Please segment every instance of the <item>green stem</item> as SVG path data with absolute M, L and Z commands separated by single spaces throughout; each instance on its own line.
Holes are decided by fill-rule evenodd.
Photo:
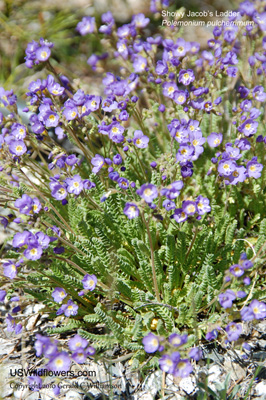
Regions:
M 161 302 L 160 298 L 158 285 L 156 276 L 155 263 L 154 256 L 154 252 L 151 234 L 149 227 L 149 223 L 146 220 L 144 216 L 144 215 L 143 211 L 141 214 L 142 218 L 147 230 L 150 245 L 151 253 L 151 261 L 153 280 L 154 289 L 156 296 L 156 298 L 159 303 Z

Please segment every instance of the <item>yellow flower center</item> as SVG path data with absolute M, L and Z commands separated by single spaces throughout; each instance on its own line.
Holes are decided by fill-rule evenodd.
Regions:
M 118 128 L 117 127 L 113 127 L 112 130 L 113 133 L 117 133 L 118 132 Z
M 23 150 L 22 147 L 23 146 L 18 145 L 17 147 L 16 145 L 16 150 L 17 152 L 21 152 Z
M 175 89 L 173 88 L 175 87 L 171 86 L 168 88 L 168 94 L 169 94 L 173 93 Z
M 187 152 L 187 150 L 186 149 L 182 149 L 181 152 L 181 154 L 186 154 Z
M 179 368 L 177 369 L 182 369 L 186 367 L 186 363 L 181 361 L 182 362 L 179 362 L 177 366 Z
M 245 127 L 248 131 L 251 127 L 251 124 L 246 124 Z
M 74 182 L 73 185 L 74 187 L 78 188 L 79 186 L 79 182 Z
M 190 74 L 186 73 L 185 72 L 184 77 L 186 80 L 189 79 L 189 75 Z
M 41 57 L 44 58 L 48 57 L 47 56 L 47 52 L 46 51 L 42 51 L 41 53 Z
M 218 145 L 219 143 L 220 145 L 220 141 L 217 137 L 214 141 L 214 144 Z
M 97 104 L 96 101 L 93 100 L 91 103 L 91 104 L 94 108 Z
M 74 110 L 71 114 L 72 117 L 74 118 L 76 116 L 76 112 Z
M 59 367 L 63 366 L 63 360 L 59 358 L 59 359 L 56 360 L 55 363 L 57 367 Z
M 65 189 L 63 188 L 61 188 L 58 190 L 59 194 L 63 194 L 62 195 L 65 193 Z
M 136 144 L 141 144 L 142 143 L 141 139 L 137 139 L 136 142 Z
M 54 115 L 50 115 L 49 118 L 50 121 L 54 121 L 55 120 L 55 116 Z
M 150 188 L 146 188 L 144 191 L 144 195 L 146 196 L 150 196 L 152 194 L 152 190 Z
M 229 169 L 229 165 L 228 164 L 224 164 L 223 166 L 224 170 L 228 170 Z
M 195 206 L 191 205 L 189 205 L 188 208 L 187 208 L 189 212 L 194 212 L 195 210 Z
M 178 50 L 179 52 L 183 52 L 184 51 L 184 47 L 180 46 L 179 45 Z
M 184 100 L 184 96 L 180 95 L 179 97 L 178 95 L 178 100 L 179 102 L 183 102 Z
M 195 141 L 194 139 L 192 143 L 195 147 L 198 143 L 198 140 L 195 139 Z
M 30 250 L 30 253 L 33 255 L 35 255 L 37 252 L 38 251 L 34 248 Z
M 256 170 L 256 166 L 255 165 L 251 165 L 253 166 L 249 166 L 251 167 L 249 168 L 251 171 L 255 171 Z

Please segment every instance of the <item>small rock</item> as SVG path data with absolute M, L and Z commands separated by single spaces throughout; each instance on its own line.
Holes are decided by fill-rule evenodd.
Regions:
M 65 396 L 65 400 L 82 400 L 82 396 L 80 394 L 73 390 L 69 390 L 66 394 Z
M 266 384 L 265 382 L 262 382 L 258 383 L 255 387 L 255 391 L 257 395 L 266 395 Z
M 23 387 L 20 389 L 18 389 L 13 392 L 13 396 L 18 399 L 26 399 L 30 392 L 28 388 Z
M 8 354 L 13 351 L 15 347 L 15 343 L 10 343 L 10 340 L 6 340 L 2 338 L 0 338 L 0 356 Z
M 238 363 L 232 362 L 229 358 L 229 360 L 227 359 L 224 363 L 224 367 L 228 374 L 229 372 L 230 374 L 230 378 L 234 380 L 237 380 L 242 378 L 245 377 L 246 373 L 245 369 L 243 369 Z
M 154 400 L 154 396 L 150 393 L 142 391 L 137 393 L 132 396 L 132 400 Z
M 186 378 L 184 378 L 181 380 L 179 385 L 182 390 L 188 394 L 189 394 L 193 393 L 196 388 L 196 380 L 194 376 L 190 376 Z
M 217 364 L 213 364 L 215 365 L 211 366 L 208 372 L 208 381 L 210 382 L 214 382 L 218 380 L 219 381 L 218 377 L 219 378 L 223 372 L 221 366 L 220 368 Z
M 146 378 L 142 386 L 142 388 L 150 393 L 154 396 L 158 393 L 157 392 L 161 390 L 162 375 L 162 371 L 160 370 L 155 372 L 154 372 Z

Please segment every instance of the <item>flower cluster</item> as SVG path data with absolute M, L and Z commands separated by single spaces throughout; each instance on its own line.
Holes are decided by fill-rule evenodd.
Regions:
M 67 373 L 70 369 L 73 360 L 77 364 L 82 364 L 86 361 L 87 357 L 90 357 L 94 355 L 96 351 L 93 347 L 89 345 L 88 341 L 77 334 L 72 338 L 68 342 L 68 347 L 71 352 L 71 356 L 68 351 L 59 351 L 58 346 L 58 341 L 52 341 L 50 337 L 44 336 L 37 334 L 36 336 L 37 340 L 36 340 L 34 345 L 36 352 L 37 357 L 43 356 L 47 361 L 46 367 L 37 371 L 38 373 L 34 375 L 29 378 L 29 385 L 33 391 L 39 391 L 43 385 L 41 376 L 44 369 L 49 371 L 58 372 L 62 372 Z M 60 387 L 55 385 L 54 392 L 55 396 L 56 395 L 60 394 Z
M 28 68 L 32 68 L 35 65 L 39 64 L 40 62 L 44 62 L 48 60 L 51 54 L 51 48 L 53 47 L 53 43 L 50 42 L 41 38 L 38 42 L 34 41 L 34 40 L 28 44 L 26 51 L 25 63 Z
M 189 352 L 181 347 L 187 343 L 188 338 L 186 334 L 182 335 L 175 333 L 171 334 L 167 340 L 163 337 L 158 337 L 152 333 L 150 333 L 144 337 L 142 341 L 146 353 L 153 353 L 157 352 L 163 353 L 159 359 L 159 365 L 161 370 L 172 375 L 183 378 L 188 376 L 193 370 L 190 360 L 199 361 L 202 357 L 202 352 L 200 348 L 196 347 L 192 348 Z M 181 358 L 185 355 L 186 353 L 186 358 Z

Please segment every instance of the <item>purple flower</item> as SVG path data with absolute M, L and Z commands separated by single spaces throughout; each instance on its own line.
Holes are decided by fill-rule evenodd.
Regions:
M 245 307 L 240 311 L 241 317 L 243 321 L 249 321 L 255 319 L 264 319 L 266 316 L 266 304 L 255 299 L 248 305 L 250 306 Z
M 173 374 L 177 362 L 176 357 L 168 356 L 170 355 L 165 354 L 160 358 L 158 362 L 159 362 L 159 366 L 161 370 L 166 372 L 167 373 Z M 174 359 L 174 360 L 172 359 L 173 357 Z
M 174 82 L 166 82 L 162 84 L 163 91 L 163 95 L 170 98 L 173 98 L 174 96 L 175 91 L 179 90 Z
M 77 351 L 72 354 L 72 359 L 79 364 L 83 364 L 87 360 L 87 356 L 86 352 L 82 349 L 78 349 Z
M 128 189 L 129 185 L 129 181 L 125 178 L 124 177 L 120 177 L 117 181 L 118 184 L 120 188 L 126 190 L 124 189 Z
M 21 324 L 16 324 L 15 320 L 9 313 L 7 317 L 6 316 L 7 330 L 9 332 L 15 332 L 15 334 L 20 334 L 22 332 L 22 328 L 23 329 Z
M 227 333 L 228 336 L 227 337 L 230 342 L 238 340 L 239 337 L 242 332 L 242 326 L 241 324 L 237 324 L 234 322 L 230 322 L 225 329 Z
M 187 99 L 187 94 L 186 92 L 181 90 L 178 90 L 174 92 L 173 99 L 177 104 L 181 105 L 185 103 Z
M 222 307 L 226 309 L 227 308 L 231 308 L 234 300 L 236 299 L 236 295 L 235 294 L 231 289 L 227 289 L 225 293 L 223 293 L 219 294 L 218 299 L 219 297 L 219 301 Z
M 147 203 L 152 203 L 154 199 L 158 197 L 158 191 L 155 185 L 151 184 L 144 184 L 136 191 L 138 195 L 144 199 Z
M 140 213 L 139 208 L 133 203 L 126 203 L 126 204 L 123 211 L 126 216 L 130 219 L 132 219 L 138 217 Z
M 248 162 L 247 165 L 247 173 L 248 177 L 252 177 L 256 179 L 257 179 L 261 176 L 261 172 L 263 168 L 263 165 L 257 162 L 256 157 L 255 158 Z
M 188 338 L 186 334 L 182 335 L 181 335 L 174 333 L 170 335 L 168 339 L 169 343 L 171 343 L 174 347 L 178 347 L 181 346 L 186 343 Z
M 132 24 L 134 24 L 136 28 L 144 28 L 149 24 L 150 20 L 148 17 L 147 19 L 143 13 L 138 13 L 140 14 L 133 15 L 132 22 Z
M 93 166 L 92 172 L 96 174 L 97 173 L 101 170 L 101 168 L 105 166 L 104 156 L 103 158 L 100 154 L 96 154 L 94 158 L 92 158 L 91 162 L 94 167 Z
M 16 277 L 17 273 L 17 268 L 19 264 L 17 263 L 15 264 L 12 260 L 8 260 L 8 261 L 3 263 L 3 272 L 5 276 L 11 279 L 14 279 Z
M 13 247 L 17 248 L 18 247 L 22 247 L 28 243 L 28 240 L 29 238 L 32 234 L 29 232 L 27 231 L 25 231 L 21 233 L 19 232 L 14 235 L 12 243 Z
M 211 206 L 209 204 L 210 202 L 208 198 L 204 198 L 203 196 L 199 195 L 196 200 L 197 211 L 199 215 L 202 215 L 206 213 L 211 211 Z
M 34 198 L 32 199 L 33 201 L 33 206 L 32 208 L 33 212 L 37 214 L 38 213 L 39 213 L 42 208 L 42 206 L 38 198 Z
M 145 136 L 142 131 L 138 130 L 134 132 L 133 144 L 134 143 L 136 147 L 141 148 L 146 148 L 148 146 L 149 140 L 148 136 Z
M 37 260 L 41 258 L 42 252 L 42 247 L 39 245 L 29 245 L 25 251 L 23 253 L 26 258 L 32 260 Z
M 174 376 L 178 376 L 182 378 L 187 377 L 193 370 L 192 366 L 189 361 L 188 359 L 181 359 L 177 364 L 173 374 Z
M 26 194 L 23 194 L 21 198 L 16 200 L 14 204 L 16 208 L 18 208 L 20 213 L 28 215 L 31 213 L 33 206 L 33 201 L 31 197 Z
M 62 200 L 66 198 L 68 193 L 65 187 L 59 184 L 56 184 L 53 188 L 51 194 L 54 198 L 58 200 Z
M 166 61 L 159 60 L 159 62 L 158 60 L 156 66 L 155 70 L 156 74 L 161 75 L 167 74 L 168 72 L 168 66 L 166 62 Z
M 221 133 L 217 133 L 213 132 L 207 137 L 207 141 L 210 147 L 218 147 L 221 143 L 223 139 L 223 135 Z
M 87 347 L 88 343 L 88 341 L 80 336 L 81 335 L 76 334 L 75 336 L 68 341 L 68 345 L 70 350 L 73 351 L 77 351 L 79 349 L 85 349 Z
M 0 290 L 0 302 L 3 302 L 5 300 L 6 294 L 6 290 Z
M 77 315 L 78 311 L 78 307 L 72 300 L 68 300 L 67 304 L 64 304 L 58 309 L 56 314 L 59 315 L 63 314 L 63 312 L 66 317 L 69 317 L 73 315 Z
M 236 166 L 236 168 L 235 170 L 229 178 L 230 183 L 234 185 L 238 183 L 239 182 L 244 182 L 247 177 L 246 168 L 243 166 Z
M 83 288 L 86 290 L 93 291 L 95 288 L 97 283 L 97 279 L 95 275 L 92 275 L 86 274 L 82 280 Z
M 265 94 L 263 86 L 256 86 L 253 90 L 252 92 L 253 96 L 254 99 L 260 102 L 264 102 L 266 99 L 266 92 Z
M 188 200 L 187 201 L 183 201 L 182 205 L 182 209 L 186 214 L 187 215 L 194 215 L 198 210 L 197 211 L 197 206 L 196 202 Z
M 189 357 L 196 361 L 200 361 L 198 360 L 202 359 L 203 355 L 202 350 L 200 348 L 196 347 L 195 347 L 191 349 L 189 353 Z
M 188 216 L 187 215 L 183 210 L 182 208 L 177 208 L 179 209 L 176 209 L 173 215 L 173 219 L 174 218 L 176 222 L 180 223 L 186 221 Z
M 179 78 L 178 80 L 179 82 L 185 84 L 183 85 L 188 85 L 195 80 L 195 76 L 194 75 L 193 70 L 189 69 L 188 70 L 184 70 L 182 69 L 179 73 Z
M 207 332 L 205 339 L 206 337 L 206 340 L 210 341 L 216 339 L 218 337 L 218 333 L 219 333 L 217 329 L 215 329 L 209 332 Z
M 71 364 L 71 360 L 69 356 L 66 352 L 61 352 L 51 359 L 47 365 L 47 368 L 52 371 L 62 372 L 64 371 L 68 371 L 70 368 Z
M 254 119 L 247 119 L 243 124 L 238 127 L 238 131 L 242 133 L 247 137 L 250 137 L 254 135 L 257 131 L 258 126 L 258 122 L 253 120 Z
M 67 121 L 70 121 L 75 119 L 78 115 L 78 110 L 73 104 L 70 108 L 70 106 L 66 106 L 63 112 L 63 114 L 65 117 Z
M 135 72 L 138 73 L 140 73 L 144 72 L 147 66 L 147 59 L 141 56 L 137 56 L 139 57 L 136 57 L 133 63 L 133 67 Z
M 182 162 L 189 161 L 194 154 L 195 150 L 194 147 L 186 144 L 181 144 L 179 148 L 178 152 L 176 155 L 176 160 Z
M 159 338 L 152 333 L 147 334 L 142 340 L 143 346 L 144 344 L 144 349 L 146 353 L 154 353 L 159 349 L 160 345 Z
M 227 177 L 232 174 L 235 170 L 237 166 L 237 164 L 233 161 L 229 159 L 227 159 L 219 161 L 218 167 L 218 171 L 221 176 L 223 176 Z
M 12 125 L 11 129 L 11 133 L 14 138 L 18 140 L 21 140 L 25 138 L 27 134 L 25 126 L 24 126 L 20 124 L 16 123 Z
M 56 287 L 52 293 L 52 296 L 55 302 L 60 303 L 63 301 L 63 300 L 67 295 L 64 289 L 59 287 Z
M 244 271 L 240 264 L 235 264 L 231 266 L 229 270 L 231 274 L 235 276 L 235 277 L 239 277 L 243 275 L 244 273 Z
M 36 51 L 36 60 L 42 62 L 47 61 L 51 54 L 51 51 L 49 47 L 47 46 L 40 46 Z
M 123 131 L 124 133 L 125 128 L 117 122 L 113 122 L 109 127 L 109 138 L 115 143 L 122 143 L 124 140 Z
M 24 154 L 27 150 L 27 148 L 25 144 L 22 140 L 12 140 L 9 145 L 9 149 L 10 153 L 16 155 L 16 156 L 20 156 Z
M 83 183 L 81 177 L 78 175 L 74 175 L 73 178 L 67 178 L 65 181 L 65 182 L 67 185 L 67 191 L 74 194 L 79 195 L 83 189 Z
M 94 32 L 96 27 L 95 24 L 95 18 L 93 17 L 83 17 L 81 21 L 77 24 L 76 30 L 83 36 L 87 34 L 92 33 Z

